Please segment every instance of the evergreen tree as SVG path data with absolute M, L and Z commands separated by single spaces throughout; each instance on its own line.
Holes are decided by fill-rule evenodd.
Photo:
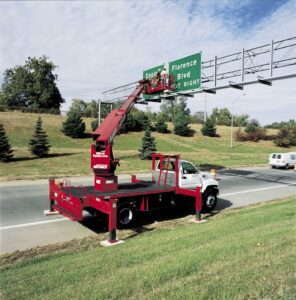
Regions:
M 80 113 L 76 110 L 71 110 L 70 112 L 69 110 L 68 116 L 66 120 L 63 124 L 61 129 L 63 133 L 67 136 L 74 138 L 78 138 L 83 137 L 85 130 L 85 123 L 84 123 Z
M 188 136 L 192 135 L 192 130 L 189 126 L 190 122 L 190 111 L 187 107 L 185 100 L 186 99 L 181 98 L 180 102 L 177 106 L 175 110 L 175 114 L 173 122 L 174 126 L 174 133 L 177 135 L 184 136 Z
M 6 162 L 10 161 L 13 157 L 11 146 L 9 142 L 8 138 L 6 135 L 4 127 L 2 123 L 0 123 L 0 161 L 5 162 Z
M 149 159 L 151 159 L 151 155 L 157 151 L 154 137 L 151 135 L 150 126 L 147 126 L 142 142 L 141 149 L 139 149 L 140 154 L 139 155 L 142 160 Z
M 44 157 L 48 155 L 50 147 L 51 147 L 48 141 L 46 133 L 42 127 L 42 121 L 40 116 L 39 116 L 36 122 L 35 126 L 35 130 L 31 139 L 29 142 L 29 149 L 31 153 L 35 155 L 40 157 Z
M 211 118 L 207 118 L 206 122 L 204 123 L 202 128 L 201 131 L 204 136 L 206 136 L 215 137 L 216 135 L 216 129 L 214 120 Z
M 167 133 L 168 131 L 167 126 L 167 122 L 166 124 L 165 119 L 162 113 L 160 113 L 157 117 L 157 121 L 155 125 L 155 130 L 160 133 Z

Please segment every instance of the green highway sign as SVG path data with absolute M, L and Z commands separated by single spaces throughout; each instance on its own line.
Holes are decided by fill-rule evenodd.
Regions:
M 156 77 L 159 68 L 162 71 L 164 67 L 164 64 L 161 65 L 157 66 L 143 71 L 143 79 L 152 79 Z M 151 95 L 143 94 L 143 98 L 146 100 L 148 100 L 161 93 L 156 93 L 158 94 Z
M 174 86 L 176 92 L 182 92 L 192 90 L 196 90 L 201 88 L 201 53 L 197 53 L 171 62 L 169 62 L 169 74 L 174 76 Z
M 199 90 L 201 87 L 201 53 L 195 53 L 195 54 L 181 58 L 177 60 L 169 62 L 168 67 L 168 74 L 174 76 L 174 92 L 187 92 Z M 155 78 L 159 69 L 162 71 L 164 67 L 164 64 L 151 68 L 143 71 L 143 79 L 151 79 Z M 143 97 L 146 100 L 150 100 L 159 98 L 159 96 L 164 93 L 159 93 L 149 94 L 144 94 Z
M 165 65 L 161 65 L 154 67 L 143 71 L 143 79 L 151 79 L 155 77 L 156 77 L 158 70 L 159 69 L 163 70 L 164 66 Z

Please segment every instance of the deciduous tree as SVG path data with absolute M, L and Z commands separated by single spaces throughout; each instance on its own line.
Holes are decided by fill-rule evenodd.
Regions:
M 57 76 L 54 72 L 57 67 L 45 56 L 38 58 L 31 58 L 30 56 L 23 66 L 17 66 L 4 71 L 4 77 L 0 94 L 0 104 L 10 107 L 23 107 L 47 109 L 54 112 L 60 111 L 60 106 L 64 101 L 56 84 Z

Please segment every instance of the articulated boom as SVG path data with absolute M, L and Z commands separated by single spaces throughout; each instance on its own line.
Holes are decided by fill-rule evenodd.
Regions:
M 108 192 L 117 190 L 118 186 L 117 176 L 113 175 L 119 162 L 120 161 L 114 159 L 112 148 L 112 144 L 115 137 L 121 130 L 126 120 L 128 114 L 134 105 L 144 89 L 144 81 L 140 81 L 140 84 L 127 99 L 118 110 L 112 110 L 102 123 L 93 133 L 95 142 L 91 146 L 91 168 L 93 169 L 95 177 L 94 180 L 94 185 L 96 190 Z

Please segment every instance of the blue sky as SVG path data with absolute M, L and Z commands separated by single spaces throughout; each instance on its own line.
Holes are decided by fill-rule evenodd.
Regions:
M 249 30 L 264 19 L 269 17 L 275 12 L 282 6 L 288 2 L 287 0 L 243 0 L 241 1 L 225 1 L 213 1 L 213 9 L 211 13 L 216 16 L 223 19 L 228 21 L 230 26 L 233 26 L 233 30 L 237 31 L 238 29 L 242 32 Z M 199 1 L 192 1 L 190 15 L 194 11 L 199 9 Z
M 267 43 L 273 39 L 277 40 L 296 35 L 296 1 L 270 0 L 230 0 L 168 1 L 164 0 L 142 1 L 99 1 L 28 1 L 14 1 L 0 2 L 0 73 L 7 68 L 24 63 L 28 56 L 47 56 L 58 66 L 57 73 L 59 77 L 58 85 L 66 101 L 64 109 L 68 108 L 72 98 L 79 97 L 87 101 L 100 98 L 104 90 L 140 79 L 143 70 L 202 50 L 204 60 L 212 58 L 216 55 L 220 56 Z M 235 107 L 237 113 L 247 113 L 265 123 L 295 118 L 292 108 L 295 104 L 296 87 L 292 79 L 275 83 L 273 87 L 253 86 L 246 89 L 246 95 Z M 216 96 L 207 95 L 208 112 L 214 107 L 230 107 L 232 102 L 239 95 L 239 91 L 220 91 Z M 188 104 L 192 111 L 204 110 L 204 94 L 188 100 Z M 156 110 L 160 107 L 155 103 L 152 108 Z

